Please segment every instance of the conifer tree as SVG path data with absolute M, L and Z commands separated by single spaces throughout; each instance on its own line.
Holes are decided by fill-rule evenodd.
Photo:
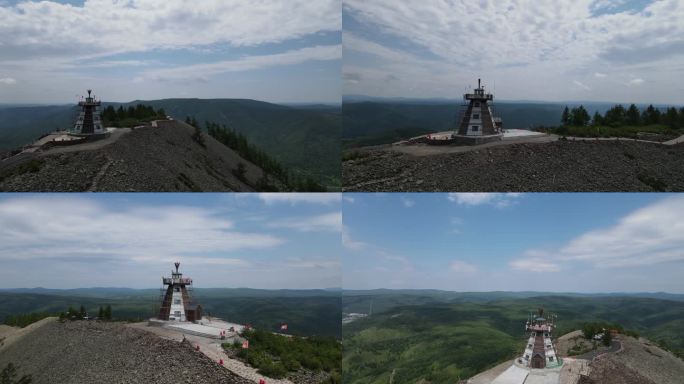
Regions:
M 565 106 L 565 108 L 562 114 L 562 116 L 561 121 L 563 125 L 568 125 L 570 121 L 570 114 L 568 106 Z
M 626 124 L 634 126 L 641 124 L 640 113 L 638 109 L 635 104 L 631 104 L 629 108 L 627 110 L 625 114 L 625 120 Z
M 646 108 L 645 113 L 645 124 L 649 124 L 650 125 L 655 124 L 659 124 L 660 122 L 661 114 L 659 110 L 657 109 L 651 104 Z

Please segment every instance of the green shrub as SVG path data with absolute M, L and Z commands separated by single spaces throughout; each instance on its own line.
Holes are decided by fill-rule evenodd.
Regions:
M 9 364 L 0 372 L 0 384 L 29 384 L 33 381 L 31 375 L 25 375 L 17 379 L 18 374 L 17 371 L 17 367 L 11 363 L 7 363 Z

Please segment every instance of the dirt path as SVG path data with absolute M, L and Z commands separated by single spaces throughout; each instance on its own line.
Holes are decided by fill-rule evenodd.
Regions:
M 108 157 L 108 161 L 104 164 L 100 170 L 94 178 L 92 184 L 88 187 L 87 192 L 93 192 L 97 191 L 97 187 L 99 182 L 103 177 L 106 173 L 110 166 L 113 164 L 114 160 Z

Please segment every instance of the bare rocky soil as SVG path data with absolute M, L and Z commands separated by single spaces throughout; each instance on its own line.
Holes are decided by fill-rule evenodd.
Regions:
M 55 147 L 43 153 L 28 154 L 25 162 L 9 161 L 0 162 L 0 191 L 215 191 L 252 191 L 263 174 L 262 169 L 243 159 L 235 152 L 208 136 L 204 135 L 206 146 L 202 146 L 192 139 L 193 128 L 180 121 L 159 121 L 159 127 L 139 128 L 123 135 L 114 142 L 99 148 L 95 143 L 81 144 L 89 150 L 73 151 L 77 147 Z M 246 165 L 245 181 L 238 179 L 234 173 L 240 162 Z
M 162 339 L 146 332 L 114 323 L 84 322 L 67 322 L 63 323 L 53 320 L 35 329 L 12 344 L 0 349 L 0 366 L 4 367 L 10 362 L 18 365 L 20 374 L 32 374 L 34 384 L 49 383 L 124 383 L 212 383 L 251 384 L 251 381 L 236 376 L 204 355 L 195 351 L 189 343 L 183 343 Z
M 510 191 L 520 192 L 537 191 L 684 191 L 684 144 L 668 146 L 658 144 L 629 141 L 559 141 L 555 142 L 515 144 L 481 149 L 462 153 L 454 153 L 425 156 L 414 156 L 393 151 L 391 147 L 362 149 L 348 152 L 342 167 L 343 191 Z
M 588 376 L 583 376 L 579 382 L 581 384 L 670 384 L 681 384 L 684 377 L 684 361 L 655 345 L 646 339 L 641 338 L 637 340 L 631 337 L 621 336 L 621 341 L 623 349 L 616 353 L 607 353 L 593 360 L 589 365 L 590 371 Z

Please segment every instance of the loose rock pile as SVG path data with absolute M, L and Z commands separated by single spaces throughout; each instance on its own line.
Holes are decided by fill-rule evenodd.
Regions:
M 73 148 L 54 148 L 45 153 L 32 154 L 32 158 L 39 163 L 38 169 L 32 168 L 28 171 L 18 172 L 9 167 L 0 170 L 0 191 L 166 191 L 251 191 L 263 174 L 261 168 L 245 160 L 232 150 L 205 134 L 204 147 L 192 139 L 194 129 L 184 123 L 176 121 L 160 121 L 157 128 L 149 127 L 137 129 L 123 135 L 114 142 L 100 148 L 77 152 L 70 152 Z M 235 171 L 241 162 L 245 167 L 243 181 L 236 176 Z M 277 182 L 269 180 L 277 186 Z
M 684 145 L 665 146 L 657 144 L 627 141 L 558 141 L 550 143 L 536 143 L 516 144 L 482 149 L 469 152 L 423 156 L 414 156 L 394 152 L 387 148 L 360 150 L 357 155 L 347 154 L 342 171 L 343 191 L 593 191 L 684 191 Z
M 49 383 L 158 383 L 216 383 L 247 384 L 252 382 L 236 376 L 204 355 L 195 351 L 189 343 L 181 343 L 163 339 L 143 331 L 126 327 L 122 324 L 79 321 L 62 323 L 55 321 L 36 329 L 5 349 L 0 354 L 0 366 L 4 367 L 10 362 L 18 365 L 20 374 L 32 374 L 34 384 Z

